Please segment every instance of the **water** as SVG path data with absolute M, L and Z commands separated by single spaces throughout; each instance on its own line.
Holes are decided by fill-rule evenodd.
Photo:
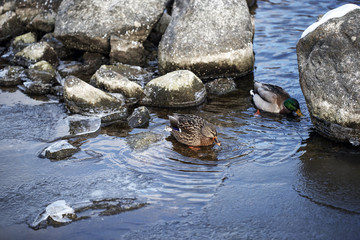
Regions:
M 296 54 L 296 44 L 303 30 L 316 20 L 316 16 L 345 3 L 360 3 L 357 1 L 258 1 L 257 8 L 253 9 L 256 27 L 254 46 L 256 57 L 254 74 L 236 80 L 237 90 L 224 96 L 209 99 L 206 104 L 196 108 L 186 109 L 177 112 L 198 114 L 217 125 L 222 146 L 194 151 L 174 141 L 165 130 L 171 110 L 151 108 L 151 120 L 148 128 L 142 129 L 128 129 L 121 126 L 109 126 L 87 135 L 68 139 L 71 143 L 82 150 L 68 160 L 52 161 L 37 156 L 52 141 L 59 137 L 68 135 L 67 115 L 62 105 L 51 99 L 34 99 L 15 89 L 1 89 L 0 100 L 0 152 L 1 156 L 0 181 L 0 235 L 2 239 L 19 239 L 25 236 L 29 239 L 49 238 L 58 239 L 70 238 L 83 239 L 200 239 L 357 239 L 360 235 L 360 148 L 327 141 L 314 132 L 299 85 Z M 299 119 L 289 118 L 265 113 L 256 117 L 248 95 L 254 80 L 281 85 L 294 97 L 298 99 L 305 116 Z M 85 218 L 60 227 L 49 227 L 35 231 L 28 227 L 50 204 L 59 200 L 63 200 Z M 106 215 L 105 211 L 111 209 L 105 204 L 123 201 L 135 210 L 121 212 L 117 210 Z M 145 145 L 138 147 L 134 142 L 133 138 L 144 139 Z M 152 143 L 146 146 L 146 139 Z

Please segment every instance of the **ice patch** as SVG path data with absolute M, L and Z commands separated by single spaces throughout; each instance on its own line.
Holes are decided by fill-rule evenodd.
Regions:
M 70 218 L 75 216 L 75 212 L 73 208 L 72 208 L 66 204 L 65 200 L 59 200 L 52 203 L 46 207 L 45 212 L 39 215 L 31 225 L 31 227 L 35 228 L 44 221 L 48 220 L 48 218 L 50 218 L 54 221 L 60 223 L 67 223 L 72 221 Z
M 347 13 L 360 8 L 358 5 L 352 4 L 346 4 L 342 6 L 327 12 L 320 20 L 316 22 L 311 25 L 302 33 L 301 38 L 305 37 L 308 34 L 313 31 L 319 26 L 329 20 L 333 18 L 338 18 L 343 16 L 347 14 Z

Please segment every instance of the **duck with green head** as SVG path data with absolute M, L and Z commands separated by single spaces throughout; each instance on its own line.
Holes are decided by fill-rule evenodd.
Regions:
M 169 116 L 170 123 L 171 133 L 175 138 L 179 142 L 189 146 L 195 146 L 193 147 L 203 146 L 207 146 L 211 145 L 215 143 L 220 146 L 221 144 L 217 137 L 217 131 L 215 126 L 202 118 L 198 116 L 190 114 L 178 114 L 174 113 L 173 116 Z
M 303 116 L 303 115 L 300 109 L 299 102 L 295 99 L 290 97 L 290 96 L 284 89 L 280 87 L 275 85 L 258 82 L 255 81 L 254 85 L 254 89 L 250 91 L 252 97 L 252 101 L 254 105 L 257 109 L 257 113 L 259 114 L 259 109 L 267 112 L 285 114 L 291 114 L 295 116 Z

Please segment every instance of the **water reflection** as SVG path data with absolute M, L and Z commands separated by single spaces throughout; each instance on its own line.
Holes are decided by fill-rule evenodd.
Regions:
M 299 181 L 295 187 L 301 196 L 305 197 L 318 204 L 354 213 L 360 214 L 360 206 L 359 202 L 360 196 L 360 187 L 359 189 L 360 177 L 359 173 L 360 171 L 360 148 L 333 142 L 325 139 L 312 131 L 309 138 L 305 141 L 305 145 L 298 150 L 304 154 L 300 157 L 301 163 L 299 170 Z

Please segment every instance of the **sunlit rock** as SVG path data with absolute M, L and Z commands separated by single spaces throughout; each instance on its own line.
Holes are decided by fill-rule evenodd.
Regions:
M 233 79 L 227 78 L 219 78 L 205 84 L 207 91 L 208 94 L 219 95 L 223 95 L 232 91 L 236 89 L 236 85 Z
M 161 73 L 165 73 L 179 69 L 187 69 L 192 71 L 198 76 L 202 78 L 213 77 L 242 76 L 252 71 L 254 66 L 254 57 L 252 40 L 254 35 L 252 21 L 247 4 L 245 0 L 231 2 L 223 0 L 197 0 L 193 1 L 187 0 L 185 1 L 175 1 L 171 21 L 165 33 L 160 42 L 158 51 L 159 65 L 159 69 Z
M 29 66 L 33 64 L 42 60 L 44 60 L 55 66 L 58 65 L 59 61 L 55 51 L 54 50 L 48 43 L 44 42 L 37 42 L 39 43 L 34 43 L 29 45 L 19 52 L 15 54 L 14 59 L 15 62 L 20 65 L 25 66 Z
M 102 118 L 102 122 L 110 122 L 118 120 L 125 120 L 127 116 L 127 110 L 122 106 L 123 102 L 121 99 L 94 87 L 87 83 L 73 76 L 70 76 L 65 79 L 64 86 L 64 97 L 67 108 L 73 113 L 77 113 L 87 115 L 97 115 Z
M 149 111 L 146 107 L 142 106 L 137 108 L 136 108 L 131 115 L 127 118 L 128 122 L 128 125 L 132 128 L 138 128 L 145 127 L 149 125 L 150 116 L 150 112 Z
M 54 202 L 47 206 L 44 212 L 38 216 L 30 226 L 31 227 L 35 229 L 37 229 L 41 228 L 41 224 L 45 225 L 44 227 L 46 227 L 46 223 L 48 221 L 53 221 L 54 224 L 62 224 L 71 222 L 76 216 L 74 209 L 72 208 L 68 205 L 67 204 L 65 200 L 59 200 Z
M 0 15 L 0 43 L 3 43 L 7 41 L 13 37 L 17 36 L 23 32 L 26 31 L 18 18 L 18 17 L 15 12 L 11 11 L 8 11 Z
M 61 140 L 52 144 L 43 150 L 39 157 L 41 157 L 58 160 L 61 160 L 67 158 L 71 156 L 75 153 L 79 151 L 80 150 L 76 147 L 72 145 L 65 140 Z
M 98 0 L 85 1 L 81 0 L 63 0 L 59 8 L 55 26 L 55 34 L 67 47 L 93 52 L 110 53 L 110 40 L 111 36 L 117 37 L 128 43 L 137 43 L 138 50 L 142 53 L 143 49 L 142 44 L 148 36 L 151 30 L 159 19 L 164 10 L 168 0 L 150 0 L 146 1 L 140 0 L 121 1 L 113 0 L 106 1 Z M 134 61 L 134 59 L 127 59 L 124 60 Z M 134 48 L 129 49 L 134 53 Z M 113 58 L 116 56 L 113 53 Z
M 140 99 L 144 96 L 144 92 L 142 88 L 139 84 L 136 83 L 131 81 L 124 76 L 114 71 L 110 70 L 109 70 L 105 67 L 101 67 L 100 69 L 96 71 L 91 80 L 91 82 L 95 83 L 97 87 L 102 88 L 110 92 L 118 93 L 122 93 L 125 97 L 129 98 L 133 98 Z
M 28 32 L 28 33 L 15 37 L 12 43 L 13 50 L 17 52 L 22 50 L 23 49 L 27 46 L 29 45 L 37 42 L 37 38 L 36 34 L 32 32 Z
M 6 67 L 0 70 L 0 86 L 10 87 L 11 86 L 16 86 L 22 83 L 22 79 L 25 77 L 24 68 L 20 66 L 6 66 Z
M 342 141 L 358 141 L 360 137 L 360 71 L 359 67 L 360 63 L 360 8 L 355 5 L 349 6 L 348 4 L 331 11 L 323 16 L 326 20 L 319 24 L 315 27 L 311 27 L 311 31 L 306 30 L 297 45 L 297 53 L 301 86 L 314 126 L 319 133 L 331 139 Z M 335 16 L 329 19 L 328 15 Z M 347 9 L 351 10 L 343 12 Z
M 24 90 L 26 93 L 35 94 L 46 94 L 50 92 L 51 88 L 56 81 L 56 75 L 54 67 L 46 61 L 43 60 L 41 61 L 29 66 L 29 68 L 25 71 L 29 81 L 24 82 Z
M 187 70 L 178 70 L 159 77 L 152 80 L 147 84 L 145 88 L 145 92 L 146 96 L 141 100 L 142 104 L 151 106 L 164 107 L 184 107 L 195 106 L 203 103 L 206 97 L 206 90 L 204 85 L 200 79 L 193 73 Z

